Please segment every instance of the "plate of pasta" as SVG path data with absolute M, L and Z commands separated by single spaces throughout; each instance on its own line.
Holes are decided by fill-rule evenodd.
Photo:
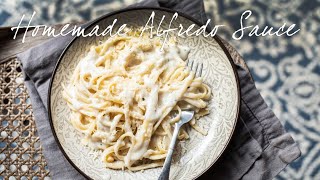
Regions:
M 62 54 L 54 71 L 49 88 L 48 108 L 51 126 L 56 140 L 61 150 L 68 160 L 81 174 L 90 179 L 157 179 L 159 175 L 170 144 L 175 123 L 180 120 L 181 112 L 185 110 L 193 110 L 195 114 L 194 118 L 180 130 L 170 173 L 170 179 L 195 179 L 209 169 L 220 156 L 226 147 L 231 137 L 236 124 L 239 110 L 239 86 L 233 63 L 225 48 L 218 38 L 210 38 L 202 36 L 192 37 L 186 37 L 170 34 L 165 44 L 162 37 L 151 37 L 152 32 L 142 34 L 142 28 L 148 20 L 151 13 L 155 12 L 154 23 L 160 26 L 167 26 L 171 20 L 161 20 L 162 16 L 170 17 L 174 16 L 174 11 L 158 8 L 133 8 L 115 12 L 104 16 L 93 22 L 85 30 L 89 32 L 97 25 L 103 27 L 112 24 L 113 20 L 117 19 L 115 30 L 123 24 L 127 24 L 127 33 L 121 35 L 81 37 L 74 38 Z M 185 24 L 186 25 L 195 24 L 200 27 L 199 23 L 186 15 L 180 14 L 173 25 Z M 197 76 L 194 71 L 187 67 L 190 61 L 201 65 L 202 74 Z

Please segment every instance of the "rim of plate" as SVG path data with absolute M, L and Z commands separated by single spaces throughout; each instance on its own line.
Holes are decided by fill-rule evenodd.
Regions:
M 51 76 L 49 85 L 48 90 L 48 98 L 47 102 L 49 122 L 55 140 L 59 148 L 64 156 L 73 167 L 82 175 L 86 178 L 92 180 L 92 178 L 81 170 L 69 157 L 66 153 L 60 142 L 55 130 L 53 123 L 51 109 L 51 91 L 54 78 L 57 70 L 65 54 L 71 46 L 75 40 L 80 37 L 75 37 L 71 40 L 61 54 L 54 68 L 54 70 Z M 198 178 L 210 169 L 216 162 L 221 156 L 227 147 L 232 137 L 239 117 L 240 111 L 240 103 L 241 105 L 240 96 L 240 90 L 239 79 L 235 64 L 229 52 L 225 46 L 220 39 L 220 38 L 217 34 L 211 38 L 215 39 L 224 52 L 228 59 L 232 67 L 236 82 L 237 87 L 238 99 L 237 110 L 235 120 L 229 137 L 224 146 L 222 150 L 214 161 L 203 171 L 198 174 L 195 178 L 196 179 Z M 95 20 L 91 21 L 85 28 L 89 28 L 91 27 L 100 21 L 111 16 L 121 13 L 129 11 L 144 10 L 152 10 L 165 11 L 171 13 L 177 13 L 181 16 L 195 23 L 196 25 L 200 26 L 204 25 L 201 22 L 191 16 L 179 11 L 161 7 L 156 7 L 146 6 L 144 7 L 131 7 L 118 10 L 103 15 Z M 207 33 L 209 30 L 209 26 L 206 29 Z

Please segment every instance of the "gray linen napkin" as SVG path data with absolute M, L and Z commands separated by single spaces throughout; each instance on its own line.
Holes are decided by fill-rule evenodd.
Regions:
M 249 73 L 243 69 L 241 65 L 237 63 L 237 71 L 240 79 L 241 95 L 241 106 L 240 115 L 235 132 L 227 148 L 223 154 L 210 170 L 200 177 L 200 179 L 272 179 L 288 164 L 300 156 L 300 151 L 293 139 L 284 129 L 279 120 L 267 105 L 259 93 L 250 77 Z M 49 40 L 18 55 L 18 59 L 22 62 L 23 71 L 25 76 L 25 83 L 29 92 L 35 117 L 36 123 L 44 153 L 46 159 L 53 179 L 85 179 L 82 175 L 77 172 L 67 161 L 59 149 L 52 133 L 48 119 L 47 108 L 48 89 L 50 78 L 56 63 L 60 55 L 72 38 L 73 37 L 59 37 Z M 165 7 L 189 14 L 203 23 L 206 21 L 205 13 L 202 0 L 189 0 L 179 1 L 179 0 L 167 2 L 166 0 L 145 0 L 132 6 L 146 6 Z M 238 54 L 234 58 L 241 58 Z

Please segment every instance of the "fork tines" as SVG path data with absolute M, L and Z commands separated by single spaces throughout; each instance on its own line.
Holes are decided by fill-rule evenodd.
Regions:
M 188 68 L 192 71 L 194 72 L 196 77 L 201 77 L 203 68 L 203 63 L 194 63 L 194 61 L 192 61 L 188 59 L 187 59 L 186 63 Z

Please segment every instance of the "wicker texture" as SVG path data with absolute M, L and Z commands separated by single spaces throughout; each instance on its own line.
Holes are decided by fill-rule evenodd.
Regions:
M 40 143 L 35 124 L 30 101 L 26 88 L 23 82 L 22 74 L 19 61 L 15 58 L 0 65 L 0 134 L 1 132 L 0 141 L 0 179 L 7 179 L 11 180 L 18 179 L 30 179 L 34 180 L 39 179 L 50 179 L 46 162 L 43 156 Z

